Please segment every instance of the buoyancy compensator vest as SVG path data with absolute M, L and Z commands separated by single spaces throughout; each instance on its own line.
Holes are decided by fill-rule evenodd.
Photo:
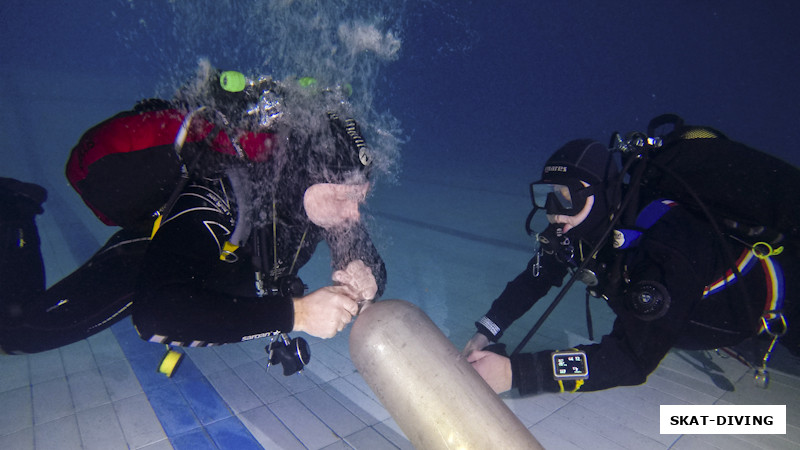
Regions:
M 678 115 L 666 114 L 654 118 L 648 126 L 647 135 L 632 132 L 624 138 L 617 134 L 612 137 L 612 146 L 623 151 L 623 157 L 640 158 L 645 167 L 638 187 L 641 201 L 633 204 L 643 205 L 657 198 L 669 198 L 702 215 L 713 217 L 724 231 L 752 244 L 762 240 L 775 247 L 785 245 L 800 255 L 800 169 L 776 157 L 729 139 L 722 133 L 710 127 L 688 126 Z M 668 132 L 660 133 L 666 127 Z
M 233 155 L 245 160 L 261 161 L 268 159 L 274 145 L 274 137 L 269 133 L 244 132 L 233 137 L 202 115 L 199 110 L 187 111 L 165 100 L 151 99 L 139 103 L 132 110 L 123 112 L 96 125 L 86 132 L 72 150 L 66 165 L 66 175 L 70 183 L 97 217 L 105 224 L 130 229 L 150 229 L 154 220 L 154 214 L 169 201 L 171 195 L 179 188 L 182 177 L 186 177 L 188 161 L 204 149 L 194 148 L 187 153 L 183 147 L 195 147 L 200 144 L 216 153 Z

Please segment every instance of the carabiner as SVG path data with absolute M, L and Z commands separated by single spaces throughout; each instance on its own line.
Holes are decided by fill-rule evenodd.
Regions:
M 757 258 L 761 259 L 765 259 L 769 257 L 781 254 L 784 248 L 783 246 L 774 249 L 769 243 L 761 241 L 753 244 L 752 249 L 753 253 Z
M 533 277 L 537 277 L 540 275 L 541 265 L 541 256 L 543 252 L 543 250 L 540 245 L 535 254 L 534 258 L 534 262 L 532 266 L 532 273 Z
M 761 318 L 762 326 L 763 330 L 767 332 L 771 336 L 776 337 L 780 337 L 786 334 L 788 326 L 785 317 L 781 311 L 768 311 L 763 314 Z M 773 331 L 772 328 L 779 320 L 782 329 L 778 332 Z

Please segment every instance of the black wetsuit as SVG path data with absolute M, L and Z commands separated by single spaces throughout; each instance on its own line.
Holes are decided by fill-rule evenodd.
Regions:
M 33 212 L 21 212 L 15 205 L 21 201 L 6 193 L 0 192 L 0 353 L 34 353 L 60 347 L 87 337 L 101 331 L 129 314 L 137 276 L 150 237 L 122 230 L 117 233 L 86 263 L 71 274 L 47 289 L 38 233 Z
M 293 326 L 292 297 L 303 293 L 279 288 L 282 282 L 293 281 L 299 269 L 307 262 L 322 239 L 328 240 L 335 269 L 343 269 L 350 261 L 361 259 L 372 269 L 381 293 L 385 285 L 385 268 L 364 227 L 359 224 L 346 232 L 333 235 L 309 222 L 302 208 L 302 196 L 294 195 L 277 202 L 277 257 L 273 257 L 273 230 L 271 222 L 252 227 L 245 245 L 234 253 L 236 262 L 225 262 L 220 259 L 221 246 L 236 227 L 236 206 L 229 196 L 230 188 L 222 177 L 196 177 L 188 184 L 151 242 L 149 233 L 122 230 L 117 233 L 85 265 L 46 290 L 35 216 L 37 210 L 17 208 L 18 196 L 0 194 L 0 307 L 0 351 L 9 354 L 35 353 L 63 346 L 95 334 L 133 313 L 134 324 L 143 339 L 180 345 L 203 345 L 235 342 L 276 332 L 290 332 Z M 267 274 L 263 297 L 256 294 L 256 270 Z
M 298 288 L 297 272 L 311 257 L 318 243 L 324 239 L 330 246 L 333 269 L 343 269 L 351 260 L 362 259 L 375 276 L 381 294 L 385 285 L 385 268 L 363 225 L 359 224 L 345 231 L 330 232 L 313 224 L 306 218 L 301 198 L 278 199 L 276 205 L 278 218 L 274 230 L 271 221 L 253 226 L 245 245 L 225 260 L 220 258 L 222 246 L 235 229 L 236 205 L 223 178 L 205 178 L 189 185 L 176 204 L 176 212 L 166 219 L 152 241 L 145 259 L 133 315 L 134 323 L 142 338 L 156 342 L 197 346 L 235 342 L 264 336 L 271 333 L 291 331 L 294 322 L 292 298 L 302 295 L 302 287 Z M 261 296 L 257 291 L 255 273 L 262 272 Z
M 733 282 L 704 298 L 705 288 L 730 268 L 718 239 L 707 222 L 699 219 L 678 205 L 667 212 L 641 236 L 636 246 L 625 250 L 605 249 L 598 258 L 613 268 L 615 259 L 619 257 L 624 281 L 613 283 L 608 278 L 613 271 L 605 271 L 604 293 L 608 298 L 608 303 L 617 316 L 610 334 L 604 336 L 599 344 L 577 346 L 587 354 L 589 377 L 581 386 L 574 381 L 563 381 L 563 388 L 554 380 L 550 350 L 512 355 L 512 384 L 524 395 L 565 390 L 595 391 L 619 386 L 643 384 L 671 348 L 694 349 L 711 349 L 736 345 L 758 333 L 759 318 L 763 314 L 767 297 L 771 294 L 771 281 L 756 261 L 755 266 L 743 275 L 747 296 Z M 554 286 L 561 286 L 568 268 L 546 253 L 542 259 L 538 277 L 533 276 L 533 259 L 525 271 L 509 283 L 483 319 L 477 323 L 478 330 L 494 341 Z M 638 282 L 653 280 L 667 288 L 671 301 L 665 316 L 652 320 L 642 320 L 626 304 L 626 297 Z M 798 260 L 788 252 L 768 259 L 784 274 L 782 300 L 790 330 L 800 322 L 797 312 L 797 305 L 790 302 L 792 295 L 797 295 L 798 283 L 790 276 L 798 272 Z M 798 351 L 798 334 L 795 329 L 779 341 L 794 352 Z M 747 248 L 730 239 L 735 258 L 746 253 Z

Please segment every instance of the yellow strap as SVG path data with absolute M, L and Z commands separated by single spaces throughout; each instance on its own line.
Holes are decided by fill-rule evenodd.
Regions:
M 150 237 L 151 241 L 160 227 L 163 215 L 161 214 L 157 214 L 156 220 L 154 222 Z
M 575 393 L 582 387 L 586 380 L 580 379 L 577 380 L 575 380 L 575 388 L 568 392 L 572 393 Z M 559 393 L 563 393 L 566 392 L 565 389 L 564 385 L 562 380 L 557 380 L 559 387 Z
M 684 133 L 681 137 L 684 139 L 698 139 L 719 138 L 718 134 L 707 128 L 698 127 L 689 130 Z

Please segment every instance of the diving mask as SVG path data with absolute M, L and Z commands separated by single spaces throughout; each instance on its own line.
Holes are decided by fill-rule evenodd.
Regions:
M 535 210 L 541 209 L 545 210 L 548 214 L 552 214 L 572 216 L 579 214 L 584 207 L 588 198 L 595 193 L 593 186 L 586 186 L 581 182 L 576 180 L 563 183 L 534 182 L 530 184 L 531 197 Z

